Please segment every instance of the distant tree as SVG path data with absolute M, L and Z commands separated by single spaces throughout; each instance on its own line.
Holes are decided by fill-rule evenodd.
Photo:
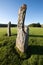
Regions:
M 28 26 L 30 27 L 41 27 L 41 24 L 39 23 L 33 23 Z

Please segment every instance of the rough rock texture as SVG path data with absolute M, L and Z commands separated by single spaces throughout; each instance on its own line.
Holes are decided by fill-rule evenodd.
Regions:
M 11 36 L 11 22 L 9 22 L 8 25 L 8 31 L 7 29 L 8 36 Z
M 16 46 L 19 50 L 19 51 L 24 52 L 26 51 L 28 44 L 28 27 L 23 25 L 25 24 L 24 23 L 26 12 L 27 7 L 24 3 L 24 6 L 23 4 L 19 10 L 18 16 L 18 20 L 17 31 L 18 29 L 17 33 Z

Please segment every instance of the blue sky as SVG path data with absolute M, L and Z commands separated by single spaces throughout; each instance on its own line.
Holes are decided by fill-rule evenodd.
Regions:
M 11 22 L 12 23 L 17 24 L 18 20 L 18 11 L 22 4 L 27 4 L 27 9 L 26 13 L 25 24 L 27 25 L 33 23 L 39 23 L 43 24 L 43 0 L 0 0 L 0 23 L 5 23 L 5 24 L 9 22 L 10 20 Z

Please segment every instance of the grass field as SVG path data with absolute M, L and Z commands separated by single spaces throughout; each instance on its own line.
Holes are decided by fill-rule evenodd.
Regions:
M 26 59 L 21 59 L 14 48 L 15 46 L 16 40 L 17 28 L 11 28 L 11 35 L 13 35 L 9 37 L 5 35 L 7 34 L 7 28 L 0 28 L 0 65 L 43 65 L 43 28 L 39 28 L 33 27 L 35 28 L 31 27 L 29 29 L 29 41 L 28 46 L 29 44 L 28 49 L 29 52 L 27 53 L 30 53 L 30 57 Z
M 0 28 L 0 36 L 3 36 L 7 34 L 7 27 L 5 28 Z M 15 28 L 11 28 L 11 34 L 16 34 L 17 32 L 16 26 Z

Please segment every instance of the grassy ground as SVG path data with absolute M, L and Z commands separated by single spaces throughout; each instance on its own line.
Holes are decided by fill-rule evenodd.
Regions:
M 3 36 L 7 34 L 7 28 L 0 28 L 0 36 Z M 11 32 L 12 30 L 11 34 L 16 34 L 17 32 L 16 26 L 15 28 L 13 28 L 15 27 L 11 28 Z
M 17 29 L 15 28 L 11 28 L 12 36 L 10 37 L 6 36 L 7 32 L 7 28 L 0 28 L 0 65 L 43 65 L 43 28 L 35 28 L 31 27 L 30 29 L 29 27 L 29 41 L 28 46 L 29 44 L 28 49 L 28 53 L 30 53 L 30 57 L 26 59 L 21 59 L 14 48 L 15 47 L 16 39 Z

